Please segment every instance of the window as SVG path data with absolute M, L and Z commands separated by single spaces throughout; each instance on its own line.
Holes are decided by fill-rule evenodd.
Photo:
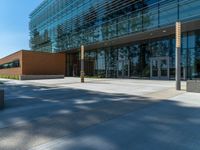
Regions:
M 20 67 L 20 61 L 18 60 L 14 60 L 14 61 L 3 64 L 0 65 L 0 69 L 5 69 L 12 68 L 16 68 Z

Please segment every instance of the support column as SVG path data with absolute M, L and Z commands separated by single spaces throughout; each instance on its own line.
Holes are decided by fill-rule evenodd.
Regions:
M 80 71 L 81 79 L 81 83 L 84 83 L 84 73 L 85 75 L 84 70 L 84 47 L 82 44 L 81 49 L 81 73 Z
M 181 24 L 180 22 L 176 22 L 176 90 L 181 90 Z

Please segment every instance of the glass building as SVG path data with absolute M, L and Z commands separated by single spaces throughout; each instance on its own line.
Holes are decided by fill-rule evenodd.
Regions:
M 30 15 L 30 46 L 32 50 L 36 51 L 53 52 L 51 53 L 66 52 L 66 76 L 80 76 L 80 46 L 84 45 L 86 50 L 85 55 L 85 72 L 87 76 L 92 76 L 114 78 L 136 78 L 159 79 L 175 79 L 175 21 L 182 21 L 182 37 L 181 60 L 181 73 L 182 79 L 189 79 L 200 78 L 200 0 L 44 0 Z

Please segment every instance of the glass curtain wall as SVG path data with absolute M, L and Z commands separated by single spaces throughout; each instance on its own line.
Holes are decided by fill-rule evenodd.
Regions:
M 178 18 L 182 22 L 194 19 L 199 18 L 200 6 L 200 1 L 196 0 L 121 0 L 46 0 L 30 14 L 30 36 L 31 34 L 30 45 L 32 50 L 36 50 L 52 52 L 57 52 L 80 48 L 80 44 L 88 45 L 118 37 L 145 31 L 147 30 L 170 25 L 173 25 Z
M 155 39 L 144 41 L 139 42 L 116 47 L 112 47 L 102 48 L 86 52 L 86 76 L 93 76 L 113 78 L 151 78 L 150 74 L 151 70 L 151 58 L 165 58 L 169 59 L 169 63 L 167 67 L 169 68 L 169 79 L 175 79 L 175 39 L 173 35 L 168 37 L 164 37 L 159 39 Z M 200 31 L 195 31 L 191 32 L 183 33 L 182 39 L 181 62 L 181 73 L 182 79 L 189 79 L 200 78 Z
M 196 78 L 200 78 L 200 31 L 196 31 L 194 32 L 189 32 L 188 35 L 188 63 L 187 62 L 188 66 L 188 78 L 192 79 Z

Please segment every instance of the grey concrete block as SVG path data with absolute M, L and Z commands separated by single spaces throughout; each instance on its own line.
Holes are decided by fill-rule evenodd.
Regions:
M 4 107 L 4 90 L 0 89 L 0 109 L 3 109 Z
M 21 75 L 20 78 L 20 80 L 33 80 L 48 79 L 63 79 L 64 77 L 64 75 Z
M 188 80 L 187 83 L 187 92 L 191 92 L 200 93 L 200 80 Z

